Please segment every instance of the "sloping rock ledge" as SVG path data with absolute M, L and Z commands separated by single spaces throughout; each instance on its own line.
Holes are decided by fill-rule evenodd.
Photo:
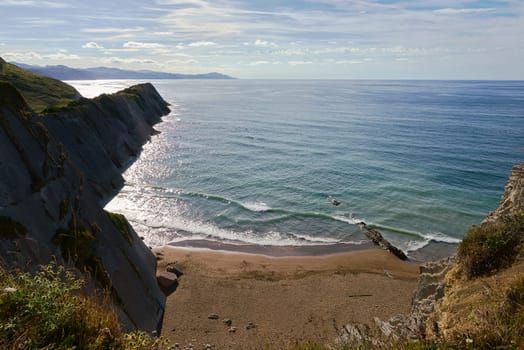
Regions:
M 125 330 L 140 329 L 151 332 L 160 328 L 165 298 L 155 279 L 156 259 L 123 216 L 105 212 L 102 207 L 123 185 L 122 171 L 139 155 L 143 144 L 155 133 L 153 125 L 169 112 L 168 105 L 151 84 L 137 85 L 112 95 L 102 95 L 94 99 L 82 99 L 67 107 L 43 115 L 34 113 L 13 84 L 1 82 L 0 87 L 0 254 L 2 262 L 7 268 L 29 270 L 53 260 L 75 269 L 90 281 L 91 288 L 104 288 L 110 291 Z

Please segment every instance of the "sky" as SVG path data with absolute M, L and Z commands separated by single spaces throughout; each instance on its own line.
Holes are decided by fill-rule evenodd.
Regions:
M 138 70 L 142 69 L 190 74 L 195 73 L 220 72 L 239 78 L 303 79 L 524 79 L 524 0 L 293 0 L 287 1 L 263 0 L 0 0 L 0 56 L 8 61 L 40 65 L 64 65 L 80 68 L 103 66 Z

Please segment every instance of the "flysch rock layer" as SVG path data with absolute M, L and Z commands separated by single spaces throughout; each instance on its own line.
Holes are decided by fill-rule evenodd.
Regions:
M 380 348 L 388 348 L 390 344 L 411 339 L 424 339 L 428 336 L 433 337 L 440 332 L 438 324 L 434 319 L 436 310 L 445 298 L 449 275 L 457 265 L 453 256 L 436 262 L 430 262 L 420 266 L 420 271 L 418 287 L 413 297 L 411 312 L 407 315 L 397 315 L 386 321 L 375 318 L 373 325 L 361 324 L 349 324 L 340 328 L 338 342 L 344 344 L 350 344 L 356 348 L 370 345 Z M 501 218 L 524 213 L 524 162 L 513 167 L 507 182 L 499 207 L 493 212 L 488 214 L 484 221 L 495 221 Z
M 3 263 L 9 268 L 32 270 L 39 264 L 44 264 L 54 259 L 69 266 L 74 267 L 97 287 L 110 290 L 117 310 L 126 329 L 141 329 L 151 332 L 160 328 L 166 298 L 157 284 L 155 275 L 156 258 L 123 217 L 124 225 L 119 225 L 103 210 L 103 206 L 123 185 L 122 172 L 139 154 L 143 145 L 154 132 L 153 125 L 169 112 L 168 105 L 151 84 L 138 85 L 111 95 L 103 95 L 92 100 L 82 99 L 73 106 L 45 115 L 36 115 L 28 106 L 18 91 L 10 83 L 0 83 L 0 219 L 3 224 L 0 234 L 0 255 Z M 13 220 L 24 227 L 23 231 L 10 229 Z
M 517 215 L 524 212 L 524 162 L 513 167 L 505 187 L 504 194 L 501 199 L 499 206 L 494 212 L 489 213 L 485 220 L 486 221 L 494 221 L 501 217 Z

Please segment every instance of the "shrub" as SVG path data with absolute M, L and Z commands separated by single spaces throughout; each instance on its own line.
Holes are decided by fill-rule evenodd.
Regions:
M 147 333 L 139 331 L 123 334 L 115 311 L 111 305 L 108 293 L 86 295 L 81 292 L 85 282 L 63 267 L 53 263 L 40 267 L 34 275 L 27 273 L 9 273 L 0 267 L 0 349 L 59 349 L 96 350 L 100 349 L 133 350 L 157 350 L 166 349 L 170 346 L 164 338 L 152 338 Z
M 116 343 L 116 337 L 120 336 L 120 329 L 116 314 L 111 308 L 107 298 L 90 298 L 83 296 L 80 292 L 83 282 L 62 266 L 52 263 L 41 267 L 34 276 L 28 273 L 10 274 L 4 271 L 0 274 L 0 348 L 10 348 L 37 349 L 45 347 L 51 349 L 63 349 L 70 348 L 87 349 L 112 348 Z
M 458 248 L 458 258 L 468 278 L 472 278 L 491 274 L 502 268 L 510 266 L 516 258 L 520 244 L 524 235 L 524 215 L 520 215 L 512 217 L 499 219 L 495 222 L 484 223 L 481 225 L 472 227 L 466 235 Z
M 504 336 L 515 341 L 520 341 L 520 345 L 524 346 L 524 321 L 524 276 L 519 276 L 511 285 L 506 292 L 505 295 L 504 301 L 498 312 L 498 318 L 503 327 L 499 327 L 504 330 Z

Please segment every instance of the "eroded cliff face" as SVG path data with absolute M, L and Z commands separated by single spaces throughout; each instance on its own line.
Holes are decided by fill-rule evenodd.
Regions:
M 513 167 L 505 187 L 504 193 L 502 197 L 498 208 L 486 217 L 485 221 L 494 221 L 502 217 L 520 214 L 524 212 L 524 162 Z
M 127 329 L 157 330 L 161 322 L 165 297 L 157 285 L 155 275 L 156 261 L 154 256 L 123 217 L 105 212 L 103 206 L 123 185 L 122 172 L 140 152 L 142 146 L 154 132 L 153 125 L 169 112 L 167 105 L 151 84 L 139 85 L 112 95 L 105 95 L 92 100 L 82 99 L 73 106 L 44 115 L 36 115 L 28 106 L 18 91 L 10 83 L 0 83 L 0 253 L 3 261 L 8 267 L 29 270 L 40 264 L 55 259 L 77 269 L 97 287 L 109 289 L 122 320 Z
M 524 238 L 522 238 L 517 257 L 512 264 L 494 273 L 473 279 L 468 279 L 459 260 L 455 256 L 436 262 L 426 263 L 420 267 L 419 283 L 413 299 L 411 312 L 407 315 L 398 315 L 386 321 L 375 318 L 373 325 L 349 324 L 340 329 L 339 342 L 356 347 L 375 347 L 382 348 L 397 347 L 411 340 L 424 340 L 460 348 L 489 348 L 484 345 L 509 341 L 518 330 L 508 329 L 507 324 L 512 324 L 512 318 L 521 317 L 524 313 L 522 282 L 524 277 Z M 483 223 L 504 220 L 519 215 L 524 215 L 524 162 L 513 168 L 507 182 L 499 207 L 487 216 Z M 517 348 L 524 346 L 524 339 L 520 343 L 514 342 L 505 348 Z M 521 227 L 520 235 L 524 235 Z
M 507 325 L 512 325 L 512 321 L 504 318 L 515 318 L 523 317 L 524 311 L 522 288 L 522 281 L 524 274 L 524 232 L 522 226 L 517 233 L 521 236 L 520 243 L 516 248 L 517 255 L 512 263 L 492 274 L 491 273 L 471 279 L 467 278 L 464 268 L 459 262 L 445 275 L 446 287 L 444 296 L 438 300 L 435 306 L 435 310 L 426 321 L 427 335 L 429 339 L 450 339 L 465 338 L 474 343 L 474 338 L 492 337 L 494 333 L 502 339 L 511 340 L 513 330 Z M 488 215 L 481 225 L 487 224 L 491 222 L 503 222 L 520 215 L 524 215 L 524 162 L 513 167 L 507 182 L 499 207 L 493 212 Z M 519 348 L 524 345 L 524 339 L 520 338 L 520 344 L 514 343 L 506 348 Z M 517 303 L 513 310 L 507 309 L 512 303 Z

